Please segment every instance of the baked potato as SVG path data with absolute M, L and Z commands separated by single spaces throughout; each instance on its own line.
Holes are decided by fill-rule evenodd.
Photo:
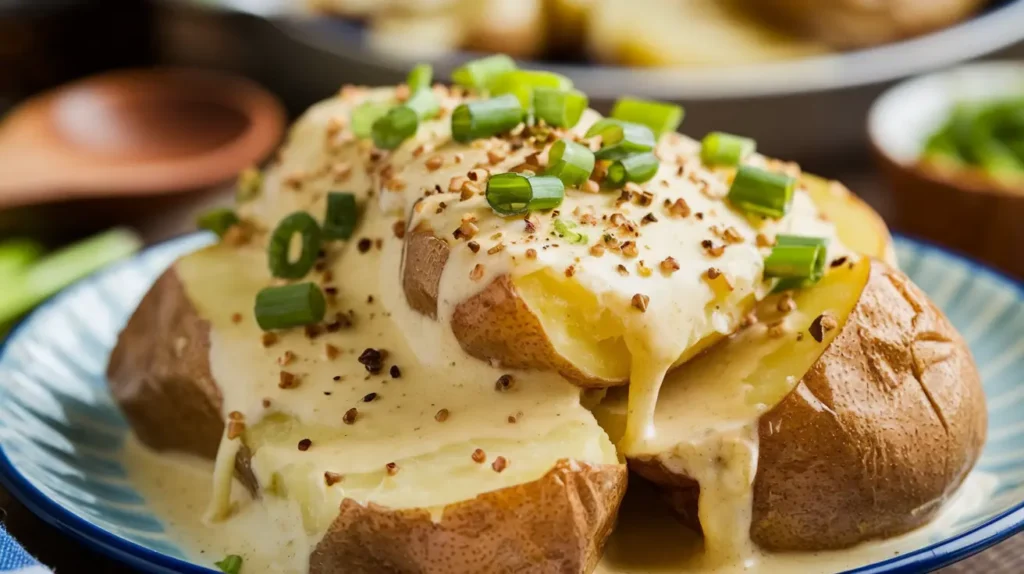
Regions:
M 371 190 L 376 167 L 364 142 L 346 139 L 337 121 L 361 101 L 392 92 L 351 90 L 308 112 L 293 129 L 276 163 L 264 174 L 261 194 L 239 209 L 246 217 L 217 244 L 180 259 L 155 283 L 121 333 L 107 371 L 111 390 L 142 443 L 156 450 L 188 453 L 216 460 L 211 520 L 229 519 L 235 512 L 230 502 L 232 476 L 239 478 L 255 497 L 284 499 L 298 504 L 305 535 L 317 540 L 308 557 L 309 572 L 485 572 L 533 569 L 555 572 L 587 572 L 596 564 L 626 487 L 627 473 L 608 437 L 580 402 L 579 390 L 554 374 L 519 372 L 465 359 L 456 342 L 435 323 L 423 321 L 411 347 L 404 333 L 422 318 L 407 308 L 397 282 L 402 246 L 394 224 L 402 219 L 378 207 L 384 203 Z M 303 329 L 263 332 L 251 315 L 256 292 L 275 282 L 267 268 L 267 232 L 290 210 L 323 210 L 325 192 L 340 183 L 352 189 L 364 211 L 351 240 L 328 243 L 313 278 L 329 296 L 328 313 L 323 322 Z M 454 375 L 449 362 L 465 363 Z
M 803 551 L 844 548 L 867 540 L 901 534 L 928 522 L 965 478 L 980 454 L 986 431 L 986 410 L 979 378 L 966 345 L 939 310 L 903 274 L 881 261 L 864 258 L 839 264 L 816 286 L 788 296 L 773 296 L 758 305 L 759 321 L 675 372 L 664 384 L 655 417 L 659 437 L 623 452 L 634 472 L 664 487 L 669 502 L 693 525 L 703 529 L 706 548 L 721 555 L 750 552 L 749 541 L 770 551 Z M 625 397 L 609 396 L 595 412 L 613 439 L 621 435 L 625 414 Z M 737 512 L 750 517 L 749 537 L 733 528 Z M 702 404 L 701 413 L 693 413 L 692 404 Z
M 747 3 L 749 9 L 786 30 L 814 41 L 818 41 L 839 49 L 863 48 L 905 39 L 944 28 L 967 18 L 986 4 L 986 0 L 947 0 L 933 1 L 911 0 L 830 0 L 810 2 L 806 0 L 755 0 Z
M 735 173 L 703 165 L 697 143 L 672 133 L 657 144 L 658 169 L 654 178 L 605 193 L 587 183 L 565 190 L 557 207 L 502 217 L 483 194 L 494 174 L 544 170 L 552 143 L 561 137 L 597 147 L 583 135 L 593 112 L 572 129 L 523 124 L 467 143 L 453 141 L 451 109 L 475 95 L 434 87 L 440 111 L 387 153 L 353 134 L 350 117 L 367 102 L 395 105 L 406 97 L 399 89 L 348 88 L 305 114 L 217 244 L 177 260 L 146 295 L 118 339 L 107 370 L 112 392 L 142 443 L 160 452 L 184 452 L 214 461 L 211 525 L 237 517 L 231 490 L 239 478 L 256 509 L 281 500 L 293 508 L 303 572 L 590 572 L 597 565 L 627 486 L 627 467 L 664 487 L 672 505 L 701 527 L 712 560 L 743 560 L 759 546 L 766 550 L 821 550 L 900 533 L 926 522 L 970 470 L 985 436 L 985 408 L 974 365 L 961 339 L 933 305 L 891 265 L 891 242 L 883 221 L 846 189 L 760 155 L 747 155 L 744 163 L 800 176 L 781 218 L 765 218 L 742 212 L 724 198 Z M 814 262 L 830 262 L 822 281 L 793 292 L 770 294 L 766 259 L 776 235 L 816 238 Z M 303 273 L 281 274 L 299 243 L 279 230 L 329 211 L 339 187 L 347 190 L 352 227 L 345 236 L 302 246 Z M 295 288 L 322 296 L 322 304 L 301 298 L 301 322 L 268 323 L 262 296 Z

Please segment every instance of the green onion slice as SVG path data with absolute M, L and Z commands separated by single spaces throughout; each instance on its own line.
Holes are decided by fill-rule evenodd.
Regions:
M 208 211 L 200 215 L 197 219 L 197 228 L 210 231 L 222 238 L 228 229 L 239 222 L 239 218 L 233 210 L 229 208 L 216 208 Z
M 431 119 L 437 116 L 440 110 L 438 98 L 430 88 L 426 88 L 415 91 L 400 107 L 405 107 L 413 110 L 420 120 Z
M 564 198 L 564 185 L 559 178 L 552 176 L 532 176 L 528 177 L 517 173 L 505 173 L 492 176 L 487 180 L 486 199 L 494 211 L 500 215 L 507 216 L 518 215 L 531 211 L 551 209 L 559 206 Z
M 275 277 L 291 279 L 301 278 L 308 273 L 315 263 L 321 243 L 321 230 L 315 219 L 306 212 L 300 211 L 291 214 L 282 219 L 272 233 L 268 249 L 268 262 L 271 273 Z M 301 238 L 301 252 L 297 260 L 291 261 L 290 255 L 292 238 L 297 233 Z
M 454 83 L 461 86 L 481 90 L 488 90 L 494 79 L 505 73 L 517 69 L 516 63 L 508 56 L 502 53 L 471 61 L 453 71 L 452 76 Z
M 514 94 L 519 100 L 523 109 L 529 109 L 533 102 L 535 89 L 546 88 L 561 90 L 571 90 L 573 86 L 572 82 L 564 76 L 552 72 L 531 70 L 514 70 L 502 74 L 494 79 L 490 87 L 490 91 L 492 95 Z
M 433 67 L 429 64 L 419 64 L 414 67 L 407 76 L 407 85 L 412 93 L 425 88 L 429 89 L 433 80 Z
M 487 138 L 510 130 L 523 121 L 524 112 L 519 100 L 513 95 L 508 94 L 489 99 L 463 103 L 455 109 L 452 115 L 452 138 L 461 143 L 467 143 L 475 139 Z
M 660 163 L 657 157 L 652 153 L 643 153 L 629 156 L 614 162 L 608 168 L 605 183 L 611 187 L 619 187 L 628 182 L 643 183 L 653 178 L 659 169 Z
M 752 139 L 721 132 L 711 132 L 702 140 L 701 157 L 704 164 L 710 166 L 737 166 L 748 156 L 756 151 L 756 142 Z
M 533 107 L 535 117 L 554 127 L 571 128 L 577 124 L 588 105 L 588 99 L 586 95 L 576 90 L 565 90 L 553 88 L 536 88 L 533 94 Z
M 351 113 L 350 124 L 354 134 L 358 138 L 365 139 L 371 137 L 372 133 L 372 127 L 375 122 L 386 115 L 391 106 L 383 102 L 366 101 L 355 107 Z
M 611 113 L 611 118 L 644 125 L 648 127 L 658 137 L 667 132 L 672 132 L 676 130 L 684 118 L 684 109 L 677 105 L 628 97 L 623 97 L 616 101 Z
M 553 144 L 549 153 L 549 166 L 544 175 L 558 177 L 566 187 L 577 187 L 586 182 L 594 168 L 595 160 L 594 153 L 587 147 L 567 139 L 562 139 Z
M 776 218 L 784 216 L 788 209 L 791 202 L 797 179 L 782 173 L 773 172 L 751 166 L 740 166 L 736 174 L 728 194 L 729 200 L 738 208 L 744 211 Z
M 574 230 L 577 226 L 576 222 L 559 219 L 555 219 L 554 224 L 555 232 L 561 237 L 565 239 L 570 243 L 575 244 L 585 244 L 590 240 L 586 234 L 575 231 Z
M 242 557 L 238 555 L 228 555 L 222 560 L 214 564 L 225 574 L 239 574 L 243 561 Z
M 776 286 L 776 291 L 807 286 L 816 283 L 823 277 L 827 255 L 826 238 L 785 235 L 779 235 L 771 252 L 764 260 L 764 277 L 769 278 L 780 278 L 781 280 Z
M 322 237 L 327 240 L 346 240 L 351 237 L 355 229 L 358 214 L 355 195 L 347 192 L 328 192 L 326 213 L 322 229 Z
M 372 126 L 372 136 L 374 144 L 378 149 L 391 150 L 396 148 L 407 139 L 415 135 L 419 124 L 418 114 L 414 109 L 406 106 L 399 106 L 391 109 L 385 116 L 378 119 Z
M 11 278 L 25 269 L 43 254 L 43 246 L 34 240 L 26 239 L 11 239 L 0 242 L 0 283 Z
M 619 160 L 633 154 L 649 152 L 654 150 L 656 143 L 653 132 L 647 126 L 610 118 L 605 118 L 595 123 L 586 134 L 587 138 L 601 135 L 602 141 L 602 148 L 595 154 L 597 159 Z
M 255 317 L 260 328 L 265 331 L 302 326 L 316 323 L 324 319 L 326 302 L 320 287 L 310 281 L 291 285 L 264 288 L 256 294 L 254 311 Z

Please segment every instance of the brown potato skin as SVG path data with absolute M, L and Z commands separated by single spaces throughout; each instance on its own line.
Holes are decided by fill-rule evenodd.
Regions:
M 751 9 L 757 10 L 768 20 L 790 31 L 812 39 L 822 41 L 836 48 L 847 49 L 868 47 L 913 37 L 943 28 L 965 19 L 984 5 L 986 0 L 884 0 L 815 0 L 755 0 L 748 2 Z
M 980 454 L 986 435 L 987 413 L 979 377 L 966 344 L 938 308 L 901 272 L 875 260 L 866 286 L 842 330 L 788 396 L 759 420 L 760 451 L 754 487 L 751 539 L 761 547 L 775 551 L 806 551 L 844 548 L 869 539 L 894 536 L 916 528 L 932 519 L 945 499 L 962 483 Z M 657 459 L 630 461 L 633 471 L 671 490 L 670 502 L 694 523 L 698 488 L 689 478 L 670 475 Z
M 440 521 L 435 523 L 424 509 L 392 510 L 372 504 L 363 506 L 349 499 L 343 501 L 339 516 L 311 556 L 311 574 L 346 573 L 502 573 L 506 572 L 589 573 L 596 565 L 612 527 L 627 484 L 627 471 L 624 465 L 592 465 L 562 460 L 543 477 L 535 481 L 482 494 L 473 499 L 447 506 Z
M 221 412 L 222 395 L 211 373 L 209 361 L 209 323 L 200 317 L 190 301 L 173 265 L 161 275 L 143 299 L 119 336 L 108 365 L 107 376 L 111 392 L 140 440 L 146 445 L 158 451 L 172 450 L 192 454 L 209 459 L 215 458 L 224 424 Z
M 496 362 L 509 369 L 535 369 L 556 371 L 578 386 L 585 388 L 602 388 L 624 384 L 625 380 L 609 380 L 589 375 L 561 356 L 549 341 L 540 321 L 520 298 L 510 277 L 506 275 L 496 278 L 480 292 L 457 305 L 451 319 L 451 328 L 461 347 L 470 355 L 482 360 Z M 405 239 L 402 275 L 403 290 L 410 306 L 420 313 L 436 319 L 439 281 L 448 258 L 450 246 L 444 239 L 436 237 L 428 226 L 420 223 Z

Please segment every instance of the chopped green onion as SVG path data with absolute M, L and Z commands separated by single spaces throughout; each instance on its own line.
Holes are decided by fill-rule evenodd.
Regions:
M 372 136 L 374 144 L 377 148 L 385 150 L 392 150 L 396 148 L 407 139 L 415 135 L 419 124 L 419 117 L 414 109 L 404 106 L 399 106 L 391 109 L 385 116 L 378 119 L 372 126 Z
M 0 243 L 0 283 L 27 268 L 30 264 L 39 258 L 43 252 L 43 247 L 35 241 L 27 239 L 11 239 Z
M 633 154 L 649 152 L 654 150 L 656 143 L 653 132 L 647 126 L 610 118 L 605 118 L 595 123 L 586 134 L 587 138 L 598 136 L 602 137 L 602 147 L 595 155 L 597 159 L 619 160 Z
M 570 140 L 562 139 L 553 144 L 549 153 L 549 166 L 544 175 L 558 177 L 566 187 L 577 187 L 586 182 L 594 168 L 595 160 L 594 154 L 589 148 Z
M 475 139 L 487 138 L 509 131 L 523 121 L 524 111 L 518 99 L 509 93 L 495 98 L 470 102 L 462 104 L 455 109 L 452 115 L 452 138 L 461 143 L 466 143 Z
M 551 88 L 536 88 L 533 94 L 533 106 L 535 117 L 554 127 L 571 128 L 577 124 L 588 105 L 588 99 L 586 95 L 576 90 L 566 90 Z
M 452 76 L 453 82 L 460 86 L 482 90 L 488 90 L 494 79 L 509 71 L 517 69 L 516 63 L 508 56 L 503 54 L 498 54 L 471 61 L 453 71 Z
M 711 132 L 702 140 L 701 157 L 704 164 L 710 166 L 737 166 L 748 156 L 756 151 L 756 142 L 752 139 L 721 132 Z
M 227 230 L 236 224 L 240 221 L 235 212 L 229 208 L 217 208 L 208 211 L 200 215 L 197 219 L 197 228 L 213 232 L 219 237 L 223 237 Z
M 241 557 L 237 555 L 229 555 L 221 561 L 214 563 L 220 570 L 226 574 L 239 574 L 243 561 Z
M 347 240 L 352 236 L 357 222 L 358 214 L 355 195 L 347 192 L 328 192 L 327 197 L 327 204 L 326 213 L 322 229 L 322 237 L 328 240 Z
M 433 80 L 433 67 L 429 64 L 419 64 L 411 70 L 407 78 L 407 85 L 412 93 L 424 88 L 430 88 Z
M 321 230 L 315 219 L 306 212 L 298 211 L 283 218 L 272 233 L 267 251 L 269 268 L 274 277 L 293 279 L 301 278 L 308 273 L 315 263 L 321 243 Z M 297 232 L 301 237 L 301 252 L 297 260 L 291 261 L 290 255 L 292 239 Z
M 588 235 L 572 230 L 578 226 L 576 223 L 571 221 L 567 222 L 561 219 L 555 219 L 554 224 L 555 232 L 561 237 L 565 239 L 570 243 L 575 244 L 587 244 L 589 240 Z
M 623 97 L 616 101 L 611 113 L 612 118 L 644 125 L 650 128 L 657 138 L 667 132 L 672 132 L 677 129 L 684 117 L 684 109 L 677 105 L 628 97 Z
M 660 164 L 658 158 L 652 153 L 643 153 L 628 156 L 609 165 L 605 182 L 609 187 L 619 187 L 628 182 L 643 183 L 653 178 L 659 169 Z
M 818 282 L 824 274 L 827 251 L 825 238 L 785 235 L 779 235 L 771 252 L 764 260 L 764 277 L 781 279 L 775 287 L 775 291 L 805 287 Z
M 523 109 L 529 109 L 533 103 L 534 91 L 540 88 L 547 88 L 561 90 L 571 90 L 573 86 L 572 82 L 564 76 L 552 72 L 529 70 L 513 70 L 505 73 L 495 78 L 489 88 L 492 95 L 514 94 L 519 100 Z
M 406 107 L 412 109 L 420 120 L 431 119 L 436 117 L 440 110 L 439 102 L 437 97 L 431 89 L 426 88 L 415 91 L 400 107 Z
M 326 306 L 325 298 L 319 286 L 311 282 L 300 283 L 276 287 L 267 287 L 258 292 L 255 301 L 254 313 L 259 327 L 265 331 L 302 326 L 317 323 L 324 318 Z
M 372 127 L 376 121 L 385 116 L 388 112 L 391 106 L 383 102 L 367 101 L 360 104 L 352 110 L 350 124 L 354 134 L 358 138 L 365 139 L 371 137 L 372 133 Z
M 773 172 L 751 166 L 743 165 L 738 169 L 728 194 L 729 200 L 738 208 L 744 211 L 776 218 L 783 217 L 788 210 L 796 183 L 796 178 L 780 173 Z
M 140 239 L 132 232 L 122 229 L 114 229 L 78 242 L 43 257 L 0 283 L 0 325 L 8 323 L 43 300 L 75 281 L 95 271 L 136 251 L 141 245 Z
M 559 206 L 564 198 L 564 185 L 559 178 L 551 176 L 533 176 L 529 177 L 516 173 L 505 173 L 492 176 L 487 180 L 486 199 L 494 211 L 500 215 L 507 216 L 516 215 L 532 211 L 551 209 Z
M 259 169 L 255 167 L 250 167 L 241 171 L 238 177 L 235 196 L 236 202 L 242 203 L 258 197 L 261 191 L 263 183 L 263 176 Z

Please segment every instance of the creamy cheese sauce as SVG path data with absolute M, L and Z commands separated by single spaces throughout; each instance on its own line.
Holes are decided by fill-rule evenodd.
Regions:
M 307 571 L 309 550 L 314 541 L 302 534 L 300 512 L 295 502 L 274 498 L 257 503 L 250 501 L 240 486 L 235 489 L 236 513 L 230 521 L 214 524 L 203 522 L 201 516 L 210 494 L 211 466 L 209 462 L 151 452 L 132 438 L 126 445 L 122 458 L 131 480 L 166 527 L 170 538 L 195 562 L 209 566 L 231 553 L 245 556 L 243 572 L 279 572 L 283 574 L 301 574 Z M 993 476 L 975 470 L 932 523 L 915 532 L 888 540 L 868 543 L 847 550 L 796 554 L 766 554 L 759 556 L 754 565 L 746 569 L 736 564 L 716 565 L 704 562 L 702 539 L 680 524 L 650 485 L 640 480 L 634 480 L 620 510 L 617 527 L 610 538 L 594 574 L 679 574 L 693 572 L 708 574 L 829 574 L 890 558 L 927 545 L 941 535 L 947 535 L 951 524 L 991 495 L 997 484 Z
M 700 518 L 707 532 L 704 550 L 686 544 L 684 530 L 664 517 L 663 504 L 645 504 L 632 493 L 599 572 L 725 572 L 745 568 L 788 573 L 782 564 L 812 571 L 875 560 L 869 550 L 792 558 L 761 556 L 749 539 L 752 487 L 757 457 L 756 421 L 772 401 L 746 401 L 742 392 L 757 364 L 740 362 L 691 376 L 694 384 L 673 386 L 673 417 L 656 417 L 662 383 L 671 367 L 710 334 L 728 335 L 769 286 L 762 279 L 764 249 L 754 237 L 785 232 L 829 238 L 830 258 L 845 253 L 832 225 L 822 219 L 806 192 L 797 191 L 789 215 L 778 221 L 753 221 L 726 204 L 727 178 L 700 167 L 696 142 L 672 134 L 658 148 L 663 161 L 658 175 L 640 189 L 654 195 L 648 200 L 569 190 L 558 214 L 533 214 L 531 224 L 497 217 L 480 194 L 465 199 L 449 191 L 450 181 L 481 165 L 497 174 L 523 162 L 535 149 L 501 149 L 502 158 L 489 157 L 493 141 L 453 144 L 447 116 L 424 124 L 416 136 L 389 154 L 375 153 L 365 141 L 354 141 L 345 126 L 351 108 L 364 99 L 390 100 L 395 90 L 357 90 L 313 107 L 294 127 L 276 165 L 266 172 L 262 196 L 239 209 L 256 226 L 256 237 L 248 247 L 214 246 L 176 264 L 191 301 L 211 325 L 210 368 L 223 393 L 224 411 L 244 420 L 246 445 L 253 449 L 252 468 L 264 496 L 253 502 L 232 477 L 234 456 L 243 439 L 225 434 L 213 472 L 171 458 L 152 456 L 130 443 L 126 461 L 136 482 L 183 545 L 207 564 L 229 553 L 245 554 L 249 571 L 305 572 L 309 552 L 331 524 L 343 498 L 395 508 L 428 507 L 438 518 L 446 504 L 539 478 L 563 457 L 600 464 L 619 462 L 612 440 L 627 454 L 665 453 L 665 466 L 701 481 Z M 581 402 L 579 389 L 555 373 L 509 371 L 465 355 L 449 324 L 456 306 L 505 273 L 518 280 L 537 272 L 569 279 L 591 293 L 620 320 L 631 360 L 629 396 L 603 402 L 597 412 L 612 441 Z M 352 241 L 327 243 L 319 269 L 307 278 L 325 287 L 335 328 L 313 334 L 295 328 L 267 340 L 252 318 L 252 300 L 262 287 L 283 283 L 270 277 L 265 255 L 266 230 L 291 211 L 306 210 L 320 218 L 328 190 L 347 190 L 359 196 L 363 213 Z M 406 230 L 425 223 L 449 240 L 451 254 L 440 280 L 437 321 L 411 310 L 400 287 L 403 243 L 394 229 L 411 215 Z M 589 248 L 608 233 L 637 244 L 635 257 L 618 248 L 597 257 Z M 578 224 L 574 231 L 589 235 L 586 245 L 552 235 L 555 217 Z M 478 253 L 451 235 L 470 216 L 477 227 Z M 366 365 L 366 350 L 386 352 L 372 369 Z M 684 218 L 670 208 L 681 198 L 690 214 Z M 671 274 L 658 268 L 670 256 L 679 264 Z M 643 313 L 632 302 L 638 293 L 649 298 Z M 514 382 L 506 391 L 495 386 L 504 375 Z M 444 96 L 443 107 L 449 110 L 458 100 Z M 484 269 L 474 281 L 469 273 L 479 265 Z M 613 211 L 626 220 L 610 222 Z M 496 471 L 499 456 L 508 466 Z

